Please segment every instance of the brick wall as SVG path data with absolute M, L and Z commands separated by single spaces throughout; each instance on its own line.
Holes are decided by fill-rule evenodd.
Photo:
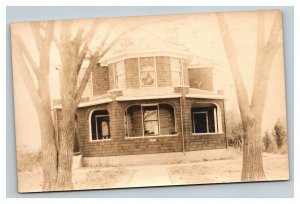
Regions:
M 170 61 L 170 57 L 160 56 L 162 57 L 158 56 L 160 57 L 155 57 L 156 61 L 157 80 L 158 87 L 168 87 L 172 86 L 171 75 Z
M 78 118 L 78 128 L 81 150 L 84 156 L 110 156 L 117 155 L 140 154 L 156 153 L 177 152 L 183 151 L 181 120 L 180 103 L 179 99 L 162 99 L 160 100 L 146 100 L 136 101 L 118 102 L 114 101 L 108 104 L 97 105 L 89 107 L 79 108 L 77 112 Z M 177 135 L 156 137 L 132 138 L 125 138 L 124 112 L 126 108 L 132 105 L 149 104 L 153 103 L 167 103 L 173 106 L 175 110 L 175 115 Z M 183 98 L 182 101 L 183 109 L 184 141 L 185 151 L 190 151 L 207 149 L 224 148 L 226 147 L 226 140 L 224 132 L 225 122 L 224 114 L 222 114 L 223 132 L 224 133 L 195 135 L 192 134 L 191 111 L 192 104 L 199 102 L 213 102 L 219 105 L 223 111 L 223 100 L 191 99 L 187 99 Z M 91 141 L 90 136 L 90 125 L 89 116 L 93 110 L 108 110 L 110 117 L 110 126 L 111 140 Z M 173 122 L 168 111 L 162 111 L 161 113 L 162 127 L 170 126 Z M 60 117 L 60 115 L 58 111 L 58 121 Z
M 93 81 L 92 79 L 93 85 L 93 92 L 94 96 L 97 96 L 105 94 L 109 89 L 109 70 L 107 66 L 100 67 L 102 66 L 98 65 L 92 71 Z
M 114 68 L 113 64 L 109 64 L 108 67 L 109 82 L 109 89 L 112 90 L 110 89 L 115 89 L 115 85 L 114 82 L 115 84 L 114 79 L 115 81 L 114 76 Z
M 133 154 L 173 152 L 177 152 L 182 151 L 182 139 L 181 134 L 174 136 L 155 137 L 133 138 L 125 139 L 124 111 L 128 106 L 135 104 L 145 103 L 166 102 L 165 100 L 150 100 L 148 101 L 139 101 L 138 103 L 132 102 L 113 102 L 109 104 L 83 108 L 78 109 L 78 125 L 80 137 L 80 143 L 82 152 L 84 156 L 105 156 L 120 155 Z M 90 112 L 96 109 L 107 109 L 110 115 L 110 122 L 111 140 L 94 141 L 90 141 L 89 118 Z M 168 101 L 174 106 L 176 110 L 180 110 L 179 107 L 179 99 L 169 99 Z M 180 111 L 176 111 L 176 118 L 178 125 L 180 122 Z M 180 126 L 176 129 L 180 132 Z
M 185 130 L 185 147 L 187 151 L 190 151 L 206 149 L 213 149 L 226 148 L 225 122 L 223 100 L 201 99 L 192 99 L 188 98 L 183 100 L 184 124 Z M 220 108 L 222 110 L 218 110 L 221 114 L 221 121 L 218 122 L 222 124 L 222 128 L 221 133 L 213 134 L 206 134 L 196 135 L 192 134 L 192 120 L 191 107 L 197 103 L 213 103 L 217 104 Z
M 208 68 L 210 67 L 206 68 L 192 68 L 188 69 L 189 83 L 191 88 L 196 88 L 209 91 L 213 91 L 213 77 L 212 68 Z
M 139 71 L 138 62 L 138 58 L 129 58 L 124 60 L 126 84 L 126 88 L 130 89 L 134 88 L 138 88 L 140 87 L 139 78 Z

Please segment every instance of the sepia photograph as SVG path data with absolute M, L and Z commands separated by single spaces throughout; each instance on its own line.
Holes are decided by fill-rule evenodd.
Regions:
M 282 10 L 257 10 L 249 11 L 139 16 L 86 19 L 16 22 L 10 23 L 11 37 L 14 103 L 18 188 L 19 193 L 164 186 L 277 181 L 289 180 L 288 137 L 286 114 L 286 105 Z

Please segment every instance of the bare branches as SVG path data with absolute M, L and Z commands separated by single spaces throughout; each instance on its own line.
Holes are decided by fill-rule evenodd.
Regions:
M 19 44 L 19 42 L 20 38 L 16 36 L 13 36 L 13 40 L 15 41 L 13 44 L 13 51 L 15 58 L 15 64 L 17 61 L 18 65 L 19 66 L 15 66 L 18 67 L 22 77 L 23 78 L 26 89 L 28 92 L 37 111 L 41 110 L 41 102 L 40 97 L 38 93 L 38 89 L 34 83 L 33 77 L 32 76 L 26 63 L 24 56 L 25 55 L 26 56 L 25 52 L 28 52 L 26 51 L 24 52 L 24 44 Z
M 266 96 L 267 94 L 268 83 L 271 69 L 274 58 L 282 43 L 282 39 L 280 39 L 281 33 L 282 23 L 281 14 L 278 10 L 275 15 L 275 16 L 269 36 L 267 43 L 258 48 L 260 56 L 257 57 L 255 75 L 253 92 L 251 104 L 251 108 L 257 116 L 262 115 L 259 113 L 263 111 Z M 258 29 L 258 33 L 262 31 Z
M 37 75 L 39 75 L 38 71 L 38 67 L 34 61 L 32 56 L 30 52 L 28 50 L 23 41 L 20 37 L 19 35 L 15 35 L 14 37 L 13 35 L 13 39 L 17 42 L 16 43 L 18 46 L 19 47 L 18 50 L 20 53 L 24 53 L 25 56 L 34 73 Z M 20 61 L 22 60 L 19 57 Z M 23 56 L 22 58 L 24 59 Z
M 218 22 L 222 37 L 226 54 L 229 62 L 235 85 L 236 92 L 238 100 L 239 107 L 242 114 L 241 115 L 242 117 L 247 116 L 250 112 L 249 101 L 247 91 L 241 75 L 239 69 L 237 61 L 237 57 L 232 39 L 230 34 L 229 29 L 226 23 L 224 13 L 217 13 Z
M 88 51 L 89 45 L 92 39 L 97 28 L 98 28 L 99 22 L 95 19 L 92 24 L 90 29 L 86 34 L 83 39 L 83 46 L 79 54 L 78 61 L 78 66 L 77 71 L 79 74 L 79 71 L 85 58 Z
M 43 49 L 43 40 L 44 40 L 40 32 L 40 28 L 41 28 L 40 22 L 32 22 L 28 25 L 30 25 L 32 33 L 34 37 L 35 42 L 40 53 Z

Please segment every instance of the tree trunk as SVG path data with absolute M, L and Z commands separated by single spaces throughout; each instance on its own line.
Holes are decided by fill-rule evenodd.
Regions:
M 73 152 L 74 143 L 75 123 L 75 112 L 73 107 L 68 106 L 62 109 L 62 118 L 60 127 L 59 146 L 58 169 L 57 182 L 57 186 L 58 190 L 72 190 L 73 187 L 72 182 L 72 174 Z
M 42 138 L 42 161 L 43 183 L 43 191 L 50 191 L 55 187 L 55 183 L 57 174 L 57 152 L 55 140 L 55 133 L 51 114 L 51 110 L 50 107 L 48 108 L 44 108 L 40 110 L 38 115 L 39 117 L 40 127 Z
M 254 118 L 248 119 L 243 119 L 242 124 L 243 122 L 243 131 L 244 129 L 243 138 L 244 141 L 243 146 L 243 164 L 241 180 L 244 181 L 260 181 L 265 179 L 261 154 L 262 154 L 261 147 L 261 121 L 257 121 L 257 119 L 253 117 Z

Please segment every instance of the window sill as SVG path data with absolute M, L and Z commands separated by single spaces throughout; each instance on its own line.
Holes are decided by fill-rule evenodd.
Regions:
M 102 140 L 91 140 L 88 142 L 92 143 L 96 143 L 101 142 L 111 141 L 111 139 L 106 139 Z
M 214 133 L 192 133 L 193 136 L 198 136 L 211 135 L 216 135 L 223 134 L 223 132 L 218 132 Z
M 170 135 L 164 135 L 150 136 L 145 136 L 131 137 L 126 137 L 124 138 L 130 140 L 133 139 L 148 139 L 146 138 L 150 139 L 148 138 L 154 138 L 167 137 L 171 137 L 178 136 L 178 134 L 174 134 Z

